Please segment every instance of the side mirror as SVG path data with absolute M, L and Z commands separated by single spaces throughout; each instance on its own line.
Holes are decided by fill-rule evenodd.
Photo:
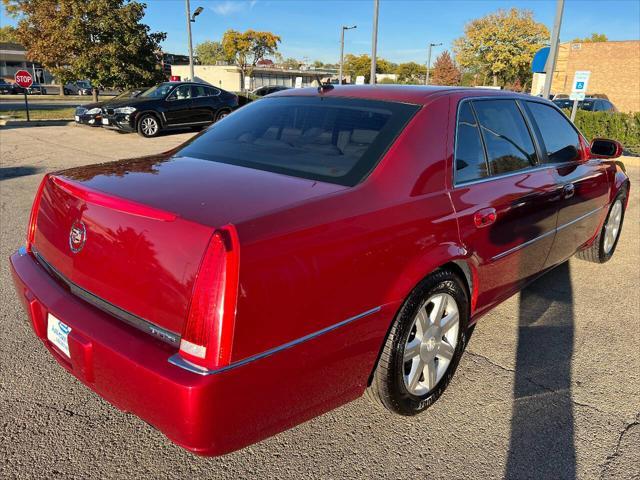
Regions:
M 623 152 L 624 147 L 618 142 L 614 140 L 607 139 L 601 138 L 596 138 L 591 142 L 590 149 L 592 157 L 599 158 L 617 158 L 621 156 Z

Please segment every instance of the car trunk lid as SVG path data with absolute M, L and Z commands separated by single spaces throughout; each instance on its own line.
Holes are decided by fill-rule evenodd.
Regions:
M 92 189 L 63 177 L 50 176 L 42 189 L 32 248 L 45 265 L 70 286 L 74 292 L 95 305 L 125 320 L 148 322 L 151 334 L 157 325 L 157 336 L 164 340 L 163 330 L 174 339 L 181 333 L 202 255 L 213 232 L 212 228 L 182 218 L 178 215 Z

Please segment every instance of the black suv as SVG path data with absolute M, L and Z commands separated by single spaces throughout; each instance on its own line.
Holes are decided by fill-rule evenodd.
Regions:
M 238 97 L 231 93 L 204 83 L 186 82 L 164 82 L 145 91 L 137 97 L 111 102 L 102 108 L 102 126 L 109 128 L 131 132 L 136 131 L 144 137 L 153 137 L 157 135 L 163 130 L 177 128 L 205 126 L 222 118 L 238 107 Z

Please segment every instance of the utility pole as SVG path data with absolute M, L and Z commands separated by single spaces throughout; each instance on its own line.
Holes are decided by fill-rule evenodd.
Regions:
M 564 0 L 557 0 L 556 7 L 556 12 L 552 34 L 549 55 L 545 70 L 545 80 L 543 90 L 543 98 L 548 99 L 550 96 L 552 83 L 556 62 L 559 43 L 559 36 L 561 27 L 564 5 Z
M 432 49 L 432 47 L 436 46 L 440 46 L 443 44 L 441 43 L 428 43 L 427 61 L 426 76 L 425 81 L 425 85 L 429 85 L 430 71 Z
M 373 22 L 372 43 L 371 65 L 370 80 L 370 84 L 375 86 L 376 82 L 376 74 L 377 52 L 377 39 L 378 27 L 379 5 L 379 0 L 374 0 L 374 11 Z
M 357 28 L 357 24 L 352 26 L 342 26 L 341 29 L 341 51 L 340 55 L 339 76 L 339 85 L 342 85 L 343 81 L 343 72 L 344 50 L 344 36 L 345 30 L 348 30 Z
M 192 16 L 191 14 L 190 5 L 190 0 L 185 0 L 187 21 L 188 44 L 189 60 L 190 80 L 194 81 L 194 64 L 193 53 L 192 40 L 191 23 L 195 22 L 195 18 L 203 11 L 203 7 L 197 7 Z

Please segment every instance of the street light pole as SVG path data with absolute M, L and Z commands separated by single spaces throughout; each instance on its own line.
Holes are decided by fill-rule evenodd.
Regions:
M 344 50 L 344 36 L 345 30 L 353 29 L 357 28 L 357 24 L 352 26 L 342 26 L 341 29 L 341 51 L 340 55 L 339 74 L 339 85 L 342 85 L 343 81 L 343 72 Z
M 195 22 L 195 18 L 203 11 L 203 7 L 197 7 L 192 16 L 190 6 L 190 0 L 185 0 L 187 21 L 188 43 L 189 58 L 190 80 L 194 80 L 194 66 L 193 53 L 192 40 L 191 23 Z
M 190 0 L 185 0 L 186 6 L 187 25 L 188 41 L 189 62 L 190 80 L 194 80 L 194 69 L 193 52 L 192 41 L 191 22 L 192 24 L 190 5 Z
M 443 44 L 441 43 L 429 43 L 428 47 L 427 60 L 426 76 L 425 81 L 425 85 L 429 85 L 430 69 L 431 61 L 432 47 L 436 46 L 440 46 Z
M 377 39 L 378 27 L 379 5 L 379 0 L 374 0 L 373 30 L 372 35 L 372 48 L 371 61 L 370 82 L 371 86 L 376 84 L 376 75 L 377 53 Z
M 545 70 L 545 80 L 543 88 L 543 98 L 549 99 L 551 91 L 553 76 L 555 68 L 559 42 L 559 35 L 561 27 L 564 5 L 564 0 L 557 0 L 555 17 L 553 30 L 552 32 L 550 49 Z

